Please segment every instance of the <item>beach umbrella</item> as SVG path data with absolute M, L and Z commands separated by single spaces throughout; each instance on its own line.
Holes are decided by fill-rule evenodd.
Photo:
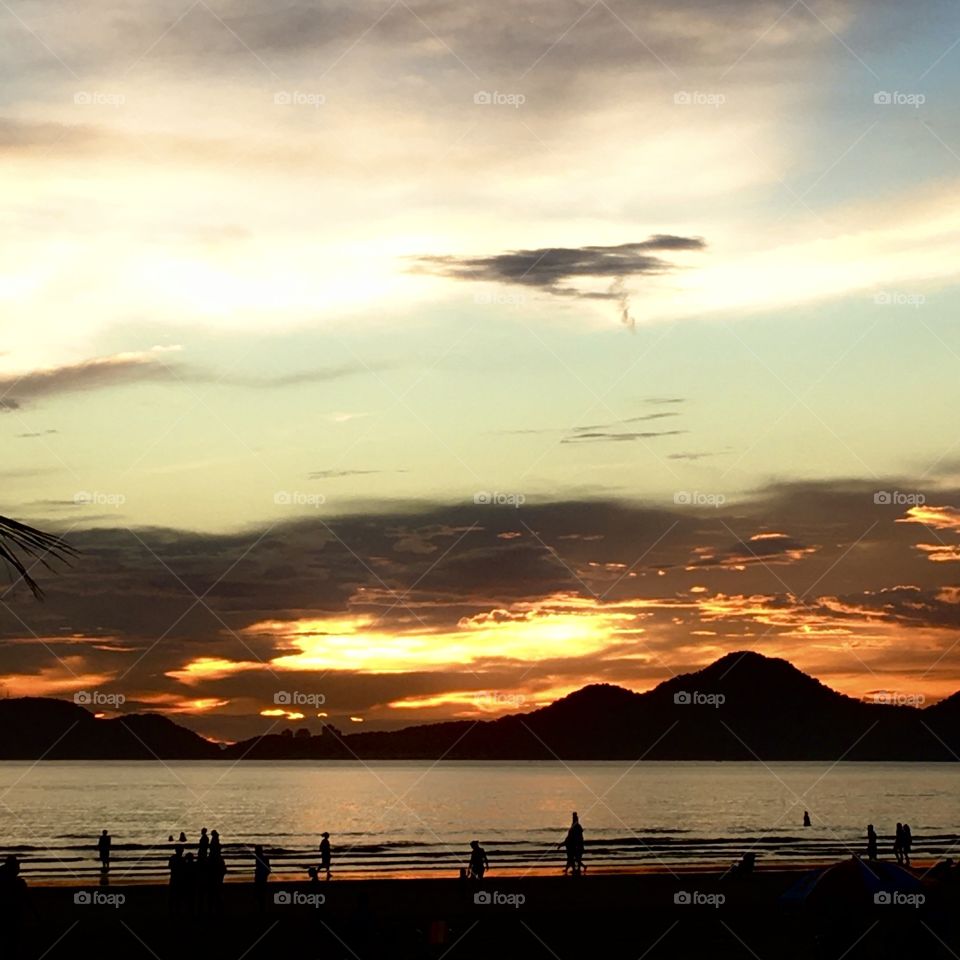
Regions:
M 876 894 L 915 893 L 921 889 L 920 881 L 905 869 L 896 864 L 876 861 L 868 862 L 854 856 L 849 859 L 812 871 L 804 876 L 782 895 L 781 901 L 790 904 L 803 904 L 809 906 L 862 907 L 877 903 Z

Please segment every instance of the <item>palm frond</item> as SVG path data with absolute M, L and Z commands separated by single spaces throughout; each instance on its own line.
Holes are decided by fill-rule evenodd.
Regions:
M 79 553 L 59 536 L 41 531 L 12 519 L 0 515 L 0 559 L 13 568 L 18 576 L 23 579 L 36 598 L 42 599 L 44 593 L 30 574 L 30 570 L 38 563 L 52 570 L 48 557 L 67 563 Z

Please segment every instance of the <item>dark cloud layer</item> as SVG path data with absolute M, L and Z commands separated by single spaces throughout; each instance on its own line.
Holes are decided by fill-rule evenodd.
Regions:
M 608 298 L 616 298 L 617 292 L 586 292 L 567 284 L 584 279 L 620 280 L 632 276 L 664 273 L 674 268 L 672 262 L 654 254 L 659 252 L 702 251 L 706 245 L 702 239 L 667 235 L 656 235 L 645 241 L 609 246 L 560 247 L 510 251 L 498 254 L 473 257 L 440 255 L 422 256 L 415 261 L 418 268 L 458 280 L 508 283 L 536 287 L 554 294 Z
M 19 677 L 88 675 L 137 702 L 207 698 L 230 702 L 223 708 L 181 720 L 223 737 L 255 732 L 275 689 L 322 689 L 336 715 L 382 710 L 392 700 L 462 689 L 508 688 L 522 678 L 526 690 L 583 682 L 584 677 L 638 685 L 731 648 L 758 647 L 788 656 L 814 658 L 818 636 L 832 645 L 871 635 L 870 668 L 954 676 L 950 642 L 960 624 L 960 568 L 929 562 L 912 548 L 931 533 L 916 523 L 898 523 L 904 508 L 876 501 L 874 482 L 779 484 L 714 508 L 690 503 L 550 502 L 508 506 L 468 503 L 398 507 L 375 515 L 308 517 L 276 526 L 220 535 L 156 529 L 103 528 L 72 532 L 69 539 L 83 554 L 73 566 L 42 578 L 48 602 L 33 604 L 20 586 L 9 588 L 0 611 L 0 674 L 15 694 Z M 545 605 L 554 613 L 619 610 L 625 617 L 615 646 L 590 656 L 559 641 L 534 664 L 480 656 L 473 668 L 411 669 L 382 675 L 370 670 L 284 671 L 251 668 L 190 685 L 176 674 L 199 657 L 256 665 L 293 651 L 282 629 L 250 630 L 256 624 L 362 617 L 380 634 L 454 635 L 464 623 L 499 617 L 523 621 Z M 929 492 L 941 506 L 960 502 L 960 489 Z M 822 670 L 836 671 L 839 654 L 823 652 Z M 953 531 L 938 531 L 949 544 L 960 540 Z M 910 489 L 907 481 L 888 481 L 887 488 Z M 416 719 L 405 712 L 395 723 Z
M 633 329 L 635 322 L 631 314 L 630 295 L 625 283 L 628 278 L 663 274 L 675 269 L 676 263 L 656 254 L 704 250 L 707 244 L 700 238 L 659 234 L 642 241 L 610 246 L 555 247 L 510 251 L 498 254 L 474 257 L 431 255 L 415 258 L 415 270 L 434 273 L 459 281 L 504 283 L 535 288 L 554 296 L 615 301 L 618 305 L 621 322 Z M 604 281 L 609 285 L 604 289 L 585 286 L 584 281 Z

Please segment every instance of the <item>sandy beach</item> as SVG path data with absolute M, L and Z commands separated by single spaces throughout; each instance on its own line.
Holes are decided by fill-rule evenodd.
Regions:
M 711 871 L 609 873 L 579 877 L 490 875 L 479 884 L 451 879 L 334 880 L 317 883 L 270 882 L 259 892 L 248 881 L 224 884 L 221 907 L 171 908 L 166 886 L 147 884 L 79 887 L 72 885 L 30 886 L 19 923 L 19 952 L 3 951 L 17 960 L 84 956 L 95 950 L 127 957 L 275 957 L 286 953 L 312 957 L 471 958 L 494 954 L 503 957 L 578 957 L 591 953 L 603 957 L 721 957 L 802 958 L 902 956 L 949 957 L 957 947 L 958 887 L 924 883 L 924 902 L 918 907 L 847 901 L 813 905 L 784 903 L 780 897 L 804 875 L 804 871 L 773 869 L 735 880 Z

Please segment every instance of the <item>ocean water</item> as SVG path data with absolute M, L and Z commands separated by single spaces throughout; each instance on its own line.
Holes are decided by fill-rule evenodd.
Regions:
M 466 861 L 471 838 L 482 841 L 494 871 L 560 870 L 564 855 L 556 850 L 576 809 L 585 828 L 587 867 L 670 866 L 698 863 L 725 865 L 752 849 L 761 864 L 833 860 L 864 852 L 866 823 L 873 822 L 881 838 L 881 854 L 889 857 L 896 820 L 911 823 L 915 857 L 932 858 L 960 853 L 960 764 L 613 762 L 368 762 L 116 762 L 0 762 L 0 853 L 18 853 L 27 878 L 89 883 L 97 875 L 96 838 L 104 827 L 113 835 L 113 882 L 164 877 L 171 846 L 166 838 L 183 830 L 194 845 L 202 827 L 219 829 L 230 878 L 251 878 L 253 844 L 262 843 L 270 855 L 275 875 L 304 878 L 307 866 L 316 863 L 320 831 L 330 831 L 335 874 L 454 875 Z M 813 826 L 802 828 L 803 810 L 810 810 Z

